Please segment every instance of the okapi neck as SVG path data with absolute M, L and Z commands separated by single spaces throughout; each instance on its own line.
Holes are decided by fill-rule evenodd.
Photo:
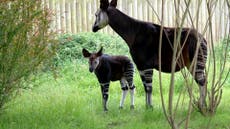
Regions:
M 103 63 L 102 56 L 98 57 L 99 59 L 99 63 L 95 70 L 98 71 L 99 68 L 100 70 L 100 68 Z
M 107 13 L 109 18 L 109 24 L 113 30 L 121 36 L 126 42 L 129 47 L 131 47 L 134 41 L 136 34 L 138 30 L 138 22 L 136 22 L 136 20 L 126 15 L 117 9 L 112 7 L 110 7 L 107 9 Z

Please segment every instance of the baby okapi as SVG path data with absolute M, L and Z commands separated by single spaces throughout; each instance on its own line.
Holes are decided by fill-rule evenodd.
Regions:
M 120 108 L 123 108 L 125 98 L 128 91 L 128 89 L 130 89 L 131 99 L 131 104 L 130 108 L 133 109 L 134 107 L 134 93 L 135 87 L 133 83 L 133 80 L 134 66 L 130 59 L 129 59 L 125 56 L 110 56 L 102 53 L 103 48 L 101 48 L 98 52 L 92 53 L 91 54 L 88 50 L 84 49 L 82 51 L 84 57 L 89 59 L 89 70 L 90 72 L 94 72 L 101 86 L 101 88 L 103 103 L 104 111 L 107 111 L 107 102 L 109 95 L 109 87 L 110 81 L 115 81 L 120 80 L 121 88 L 123 92 L 122 93 L 122 97 L 120 103 Z

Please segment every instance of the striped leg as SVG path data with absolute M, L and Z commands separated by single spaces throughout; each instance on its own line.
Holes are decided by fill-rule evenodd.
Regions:
M 146 94 L 146 105 L 148 109 L 148 107 L 152 108 L 152 81 L 153 69 L 145 69 L 147 70 L 139 71 L 139 72 L 144 86 Z
M 134 109 L 134 99 L 135 85 L 133 83 L 134 67 L 132 63 L 128 63 L 126 67 L 126 69 L 124 73 L 124 76 L 128 84 L 128 86 L 130 90 L 130 100 L 131 102 L 130 109 Z
M 135 91 L 135 87 L 134 84 L 131 90 L 130 88 L 130 95 L 131 99 L 130 97 L 131 103 L 130 109 L 134 109 L 134 95 Z
M 109 86 L 110 82 L 105 82 L 107 83 L 100 83 L 101 87 L 102 97 L 103 106 L 104 110 L 105 111 L 109 110 L 107 108 L 107 103 L 109 95 Z
M 124 104 L 125 99 L 128 91 L 128 87 L 127 87 L 125 78 L 122 78 L 120 81 L 122 91 L 122 95 L 120 103 L 120 107 L 118 108 L 122 109 Z
M 199 104 L 200 108 L 202 108 L 206 107 L 206 100 L 205 102 L 207 90 L 207 84 L 206 86 L 207 81 L 205 71 L 205 66 L 207 58 L 207 47 L 205 43 L 201 43 L 201 46 L 198 52 L 196 67 L 195 72 L 195 80 L 199 86 L 200 93 Z

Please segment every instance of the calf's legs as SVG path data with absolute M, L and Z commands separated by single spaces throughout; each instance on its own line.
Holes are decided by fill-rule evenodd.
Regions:
M 102 100 L 104 111 L 108 111 L 107 104 L 108 99 L 109 95 L 109 86 L 110 82 L 106 82 L 108 83 L 100 83 L 101 87 L 102 96 Z

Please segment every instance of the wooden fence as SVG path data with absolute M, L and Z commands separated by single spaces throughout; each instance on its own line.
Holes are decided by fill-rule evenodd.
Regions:
M 85 31 L 91 32 L 92 28 L 95 18 L 94 14 L 99 7 L 99 0 L 44 0 L 47 7 L 55 13 L 53 20 L 52 29 L 60 33 L 70 33 L 87 32 Z M 118 6 L 117 8 L 128 15 L 137 19 L 157 23 L 157 24 L 161 23 L 162 9 L 163 8 L 163 13 L 164 17 L 163 24 L 166 26 L 171 27 L 176 26 L 176 17 L 180 16 L 179 17 L 179 21 L 181 20 L 186 9 L 186 5 L 183 0 L 180 1 L 178 13 L 175 13 L 175 5 L 174 0 L 164 0 L 164 9 L 162 6 L 162 0 L 118 0 Z M 206 0 L 192 0 L 191 4 L 189 7 L 189 12 L 184 23 L 183 27 L 192 27 L 196 28 L 199 32 L 203 33 L 209 41 L 210 35 L 210 28 L 206 29 L 207 22 L 208 16 Z M 213 36 L 215 41 L 225 37 L 229 32 L 230 23 L 229 18 L 229 12 L 227 5 L 226 0 L 217 0 L 217 2 L 212 10 L 212 24 Z M 104 29 L 100 31 L 107 33 L 114 34 L 113 30 L 108 26 Z M 202 3 L 198 6 L 200 1 Z

